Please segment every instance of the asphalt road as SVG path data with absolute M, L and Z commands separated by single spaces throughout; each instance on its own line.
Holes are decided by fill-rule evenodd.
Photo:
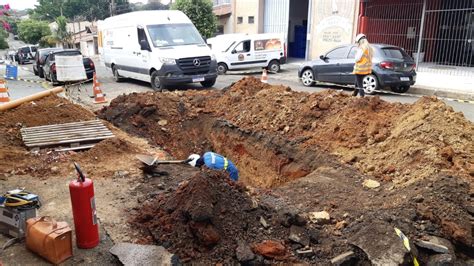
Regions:
M 101 84 L 101 88 L 109 101 L 117 96 L 126 93 L 152 91 L 149 83 L 132 80 L 128 80 L 118 83 L 113 80 L 112 74 L 97 58 L 93 58 L 96 66 L 97 76 Z M 296 75 L 297 64 L 289 64 L 282 66 L 282 71 L 277 74 L 269 74 L 269 84 L 280 84 L 291 87 L 295 91 L 317 92 L 329 89 L 343 90 L 347 93 L 351 93 L 351 89 L 345 87 L 330 85 L 320 85 L 312 87 L 305 87 L 299 81 Z M 16 99 L 42 90 L 49 85 L 45 84 L 40 84 L 21 81 L 8 81 L 8 87 L 10 92 L 11 98 Z M 87 83 L 70 87 L 69 92 L 70 96 L 77 101 L 90 106 L 93 109 L 98 109 L 101 105 L 94 105 L 91 97 L 92 93 L 92 83 Z M 261 72 L 257 71 L 250 71 L 248 72 L 230 72 L 225 75 L 219 76 L 214 87 L 216 89 L 221 89 L 239 80 L 246 75 L 252 75 L 260 77 Z M 445 100 L 447 104 L 453 107 L 453 109 L 464 114 L 467 119 L 474 122 L 474 104 L 449 101 Z M 423 95 L 404 95 L 378 94 L 383 99 L 390 102 L 412 103 L 418 100 Z M 19 66 L 19 77 L 22 78 L 42 81 L 39 77 L 34 76 L 32 72 L 32 64 Z M 178 89 L 204 89 L 198 84 L 192 84 L 176 88 L 170 88 L 171 90 Z M 10 39 L 10 47 L 18 47 L 24 45 L 21 41 L 17 41 Z M 0 74 L 4 75 L 5 65 L 0 65 Z M 0 55 L 5 52 L 0 51 Z

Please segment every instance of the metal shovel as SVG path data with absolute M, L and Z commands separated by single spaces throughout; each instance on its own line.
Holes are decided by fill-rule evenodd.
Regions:
M 147 155 L 139 154 L 141 155 L 136 155 L 136 158 L 145 164 L 149 166 L 152 166 L 156 164 L 185 164 L 189 162 L 190 161 L 189 159 L 183 160 L 158 160 L 158 157 L 151 156 Z

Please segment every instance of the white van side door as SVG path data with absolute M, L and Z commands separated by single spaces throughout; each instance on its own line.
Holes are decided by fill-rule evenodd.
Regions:
M 150 67 L 150 61 L 152 52 L 150 43 L 145 32 L 145 28 L 138 25 L 137 30 L 137 41 L 138 47 L 134 54 L 136 58 L 136 74 L 138 79 L 149 82 L 150 80 L 150 75 L 149 71 Z
M 255 66 L 254 57 L 254 53 L 252 47 L 252 40 L 243 40 L 234 45 L 234 47 L 226 54 L 229 69 L 240 69 L 253 67 Z

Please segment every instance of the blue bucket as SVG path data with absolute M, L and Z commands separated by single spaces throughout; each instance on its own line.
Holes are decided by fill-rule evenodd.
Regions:
M 16 80 L 18 75 L 18 67 L 14 65 L 6 65 L 6 73 L 5 78 L 8 79 Z

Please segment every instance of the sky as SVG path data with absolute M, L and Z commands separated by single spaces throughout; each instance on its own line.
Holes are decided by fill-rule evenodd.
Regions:
M 0 0 L 0 5 L 6 4 L 10 4 L 11 9 L 15 9 L 20 10 L 30 8 L 34 8 L 35 4 L 37 4 L 37 0 Z M 145 3 L 148 1 L 146 0 L 130 0 L 128 1 L 134 3 L 141 2 Z M 170 2 L 168 1 L 162 1 L 165 2 Z

